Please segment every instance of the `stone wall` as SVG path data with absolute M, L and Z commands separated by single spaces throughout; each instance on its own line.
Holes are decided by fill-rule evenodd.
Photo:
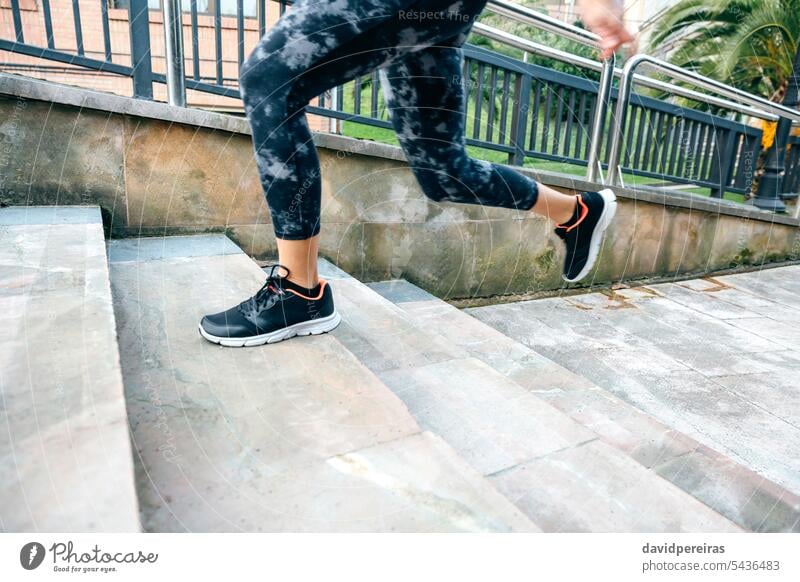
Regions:
M 248 126 L 241 118 L 141 101 L 0 74 L 0 201 L 5 204 L 99 204 L 103 208 L 111 237 L 121 237 L 215 231 L 226 232 L 252 256 L 269 256 L 275 252 L 271 226 L 254 164 Z M 531 214 L 475 206 L 433 203 L 424 197 L 397 147 L 317 133 L 323 180 L 323 212 L 322 253 L 361 280 L 407 279 L 442 297 L 459 298 L 528 293 L 560 289 L 561 246 L 547 221 Z M 639 278 L 709 273 L 717 270 L 800 258 L 798 220 L 727 202 L 650 189 L 618 189 L 619 210 L 593 277 L 585 283 L 609 283 Z M 568 192 L 599 187 L 569 176 L 542 172 L 535 175 L 543 182 Z

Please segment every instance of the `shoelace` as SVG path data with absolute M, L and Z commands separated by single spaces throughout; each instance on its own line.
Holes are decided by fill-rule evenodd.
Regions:
M 239 304 L 238 310 L 244 314 L 255 313 L 268 309 L 276 302 L 278 296 L 283 295 L 284 291 L 282 285 L 282 279 L 289 276 L 289 269 L 282 265 L 277 263 L 272 265 L 267 265 L 262 268 L 266 271 L 269 268 L 269 273 L 264 284 L 258 292 L 252 297 Z M 279 273 L 281 269 L 286 272 L 284 276 Z

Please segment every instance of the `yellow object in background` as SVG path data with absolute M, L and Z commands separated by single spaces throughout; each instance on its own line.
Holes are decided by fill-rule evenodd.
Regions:
M 777 122 L 774 121 L 762 120 L 761 124 L 762 126 L 762 148 L 766 150 L 767 149 L 772 146 L 775 137 Z

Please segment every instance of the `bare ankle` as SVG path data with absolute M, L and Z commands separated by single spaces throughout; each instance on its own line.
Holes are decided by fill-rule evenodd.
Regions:
M 294 273 L 290 273 L 286 279 L 295 285 L 309 289 L 315 288 L 319 283 L 319 279 L 316 274 L 312 275 L 308 275 L 304 277 L 295 275 Z

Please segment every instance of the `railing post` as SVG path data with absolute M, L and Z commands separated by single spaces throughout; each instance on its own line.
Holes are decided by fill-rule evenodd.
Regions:
M 759 208 L 776 212 L 786 212 L 786 207 L 783 201 L 793 199 L 796 195 L 784 192 L 785 160 L 786 150 L 792 127 L 792 120 L 782 116 L 777 125 L 772 146 L 767 153 L 764 172 L 760 180 L 756 196 L 753 201 L 754 205 Z M 787 89 L 782 104 L 790 108 L 796 108 L 800 99 L 800 46 L 798 46 L 793 66 L 793 70 L 788 82 Z
M 162 7 L 165 42 L 166 76 L 168 99 L 169 104 L 180 107 L 186 107 L 186 96 L 184 52 L 182 28 L 182 19 L 181 0 L 162 0 Z
M 713 198 L 723 198 L 726 190 L 729 185 L 734 165 L 733 158 L 737 144 L 736 135 L 733 130 L 728 129 L 724 130 L 720 129 L 717 135 L 717 163 L 712 166 L 711 180 L 718 184 L 718 187 L 712 188 L 710 196 Z
M 133 69 L 133 96 L 136 98 L 153 100 L 153 80 L 150 45 L 149 28 L 149 16 L 147 0 L 129 0 L 129 18 L 131 53 L 131 65 Z
M 615 69 L 615 58 L 612 54 L 610 58 L 604 60 L 598 87 L 597 99 L 590 139 L 590 146 L 588 154 L 587 181 L 597 182 L 600 175 L 600 153 L 602 145 L 606 116 L 610 99 Z
M 623 70 L 619 86 L 616 106 L 611 126 L 612 138 L 609 148 L 607 182 L 611 185 L 620 185 L 621 180 L 620 171 L 623 138 L 626 132 L 628 109 L 636 66 L 641 62 L 635 55 L 626 64 Z
M 517 79 L 515 85 L 515 93 L 514 106 L 512 116 L 510 141 L 514 146 L 515 150 L 513 154 L 510 154 L 510 162 L 514 165 L 523 165 L 525 157 L 525 145 L 527 130 L 527 124 L 531 85 L 532 81 L 531 76 L 527 74 L 520 74 Z

